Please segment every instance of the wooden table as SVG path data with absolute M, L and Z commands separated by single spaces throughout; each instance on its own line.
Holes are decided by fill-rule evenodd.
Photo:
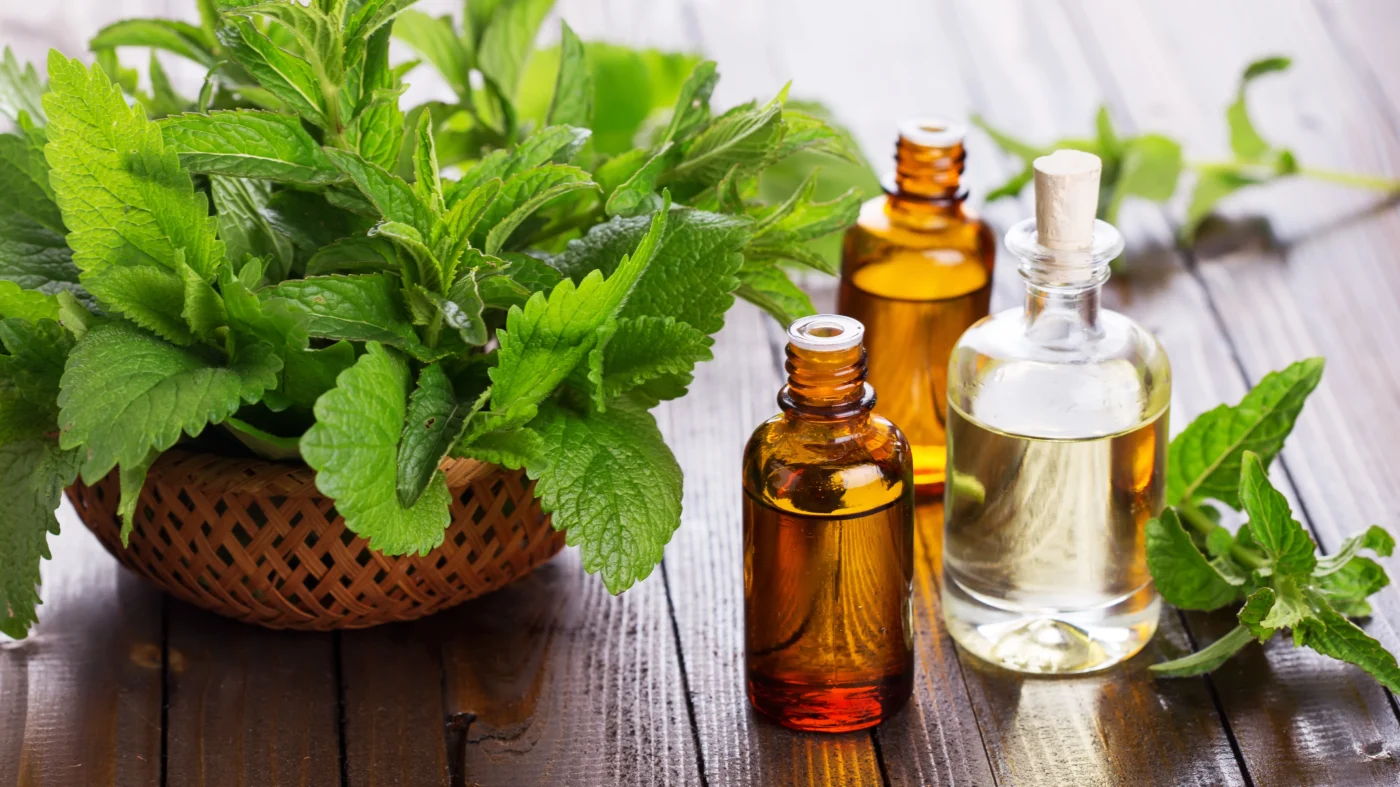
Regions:
M 234 624 L 165 598 L 117 566 L 65 507 L 52 561 L 44 565 L 42 622 L 27 641 L 0 643 L 0 784 L 43 785 L 646 785 L 1394 785 L 1400 782 L 1400 721 L 1395 699 L 1362 672 L 1277 641 L 1245 652 L 1209 678 L 1157 682 L 1142 668 L 1221 635 L 1230 617 L 1166 612 L 1155 644 L 1123 669 L 1076 679 L 1026 680 L 982 666 L 957 650 L 942 627 L 937 586 L 940 511 L 934 503 L 920 510 L 917 584 L 918 676 L 914 703 L 877 731 L 838 736 L 797 735 L 754 717 L 742 690 L 740 448 L 755 424 L 775 411 L 781 331 L 745 304 L 736 307 L 688 398 L 663 407 L 659 419 L 686 472 L 685 521 L 651 578 L 615 599 L 567 552 L 513 587 L 420 623 L 333 635 L 282 634 Z M 703 51 L 721 63 L 720 104 L 770 94 L 791 77 L 795 94 L 825 99 L 853 128 L 873 160 L 884 166 L 897 120 L 917 112 L 978 113 L 1033 140 L 1086 133 L 1101 101 L 1125 131 L 1163 130 L 1184 140 L 1191 158 L 1222 157 L 1228 150 L 1223 114 L 1244 63 L 1263 54 L 1291 54 L 1296 68 L 1259 84 L 1251 106 L 1267 136 L 1292 147 L 1305 165 L 1400 176 L 1400 10 L 1390 0 L 1065 0 L 864 0 L 573 0 L 559 5 L 581 35 Z M 1232 215 L 1272 221 L 1272 243 L 1247 234 L 1185 250 L 1173 245 L 1175 212 L 1132 203 L 1121 221 L 1134 253 L 1130 273 L 1111 282 L 1109 301 L 1158 332 L 1175 369 L 1174 425 L 1240 395 L 1266 372 L 1303 356 L 1326 355 L 1328 370 L 1273 474 L 1325 551 L 1369 523 L 1400 525 L 1400 349 L 1400 212 L 1374 195 L 1307 180 L 1263 188 L 1229 202 Z M 191 17 L 186 0 L 13 0 L 0 9 L 0 39 L 36 61 L 51 44 L 75 53 L 101 23 L 137 13 Z M 968 177 L 976 195 L 1007 175 L 1009 163 L 980 136 L 972 140 Z M 1400 595 L 1387 588 L 1366 628 L 1393 650 L 1400 650 Z M 1020 286 L 1010 263 L 998 268 L 997 308 L 1015 300 Z M 1025 214 L 1026 203 L 1002 202 L 986 212 L 1000 230 Z M 830 282 L 813 283 L 819 305 L 832 303 Z

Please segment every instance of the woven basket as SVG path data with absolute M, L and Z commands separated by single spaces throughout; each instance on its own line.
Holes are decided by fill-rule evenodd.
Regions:
M 469 460 L 453 460 L 444 466 L 452 496 L 452 519 L 443 544 L 424 556 L 386 556 L 370 549 L 366 540 L 347 530 L 330 501 L 316 490 L 312 471 L 305 466 L 171 450 L 152 466 L 138 503 L 128 547 L 121 545 L 117 513 L 119 483 L 115 472 L 92 487 L 78 482 L 67 491 L 82 520 L 119 561 L 176 597 L 219 614 L 268 627 L 313 630 L 356 628 L 415 619 L 484 594 L 520 577 L 564 547 L 564 534 L 552 530 L 524 474 Z

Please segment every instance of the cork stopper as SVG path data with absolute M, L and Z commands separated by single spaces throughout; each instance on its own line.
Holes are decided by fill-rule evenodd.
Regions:
M 1075 150 L 1059 150 L 1033 161 L 1036 204 L 1036 230 L 1039 243 L 1045 247 L 1056 250 L 1079 251 L 1088 250 L 1094 242 L 1095 222 L 1102 163 L 1098 156 Z

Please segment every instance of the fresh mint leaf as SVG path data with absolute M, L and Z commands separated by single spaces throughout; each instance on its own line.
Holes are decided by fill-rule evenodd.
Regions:
M 216 290 L 196 272 L 180 260 L 179 274 L 183 282 L 183 301 L 181 316 L 194 336 L 212 346 L 217 346 L 216 331 L 228 324 L 227 310 L 222 298 Z
M 60 235 L 66 234 L 67 230 L 49 184 L 48 166 L 42 152 L 43 132 L 39 131 L 39 137 L 34 140 L 11 134 L 0 134 L 0 204 L 8 214 L 7 218 L 18 226 L 32 224 Z
M 554 4 L 554 0 L 508 0 L 498 7 L 481 37 L 477 60 L 479 68 L 499 89 L 507 99 L 514 100 L 525 63 L 531 51 L 540 26 Z
M 473 346 L 482 346 L 488 339 L 487 329 L 482 316 L 484 305 L 474 271 L 458 278 L 451 288 L 446 298 L 436 297 L 435 303 L 443 315 L 445 323 L 456 331 L 465 344 Z
M 660 144 L 684 141 L 696 130 L 704 125 L 710 118 L 709 100 L 718 82 L 717 65 L 712 61 L 703 61 L 696 65 L 682 86 L 671 115 L 671 120 L 661 138 Z
M 1122 156 L 1112 202 L 1108 215 L 1116 216 L 1118 206 L 1125 196 L 1137 196 L 1157 202 L 1166 201 L 1174 193 L 1184 165 L 1180 143 L 1159 134 L 1145 134 L 1122 142 Z
M 265 181 L 216 175 L 210 175 L 210 191 L 217 212 L 219 236 L 224 243 L 229 260 L 242 260 L 249 256 L 267 260 L 266 279 L 276 282 L 287 278 L 295 262 L 295 253 L 291 240 L 273 226 L 267 217 L 272 195 L 271 186 Z
M 561 36 L 558 74 L 546 120 L 549 125 L 561 124 L 584 128 L 592 125 L 594 87 L 592 74 L 587 61 L 583 45 L 572 29 L 561 20 Z
M 402 91 L 389 60 L 390 27 L 382 27 L 367 41 L 360 91 L 362 95 L 356 125 L 359 153 L 365 160 L 385 168 L 395 166 L 402 148 L 405 128 L 405 117 L 399 106 L 399 95 Z
M 544 448 L 544 442 L 536 432 L 526 426 L 480 434 L 454 449 L 454 456 L 473 458 L 477 460 L 494 464 L 514 470 L 518 470 L 535 460 Z
M 20 115 L 27 114 L 37 125 L 42 125 L 47 121 L 41 99 L 46 87 L 31 63 L 21 66 L 10 47 L 6 45 L 0 62 L 0 114 L 15 123 L 19 123 Z
M 94 51 L 124 47 L 147 47 L 164 50 L 182 56 L 207 68 L 213 67 L 219 59 L 213 52 L 217 45 L 204 29 L 180 21 L 165 19 L 125 19 L 102 28 L 89 42 L 89 48 Z
M 310 411 L 319 397 L 335 386 L 338 375 L 355 363 L 356 357 L 353 345 L 345 341 L 340 341 L 320 349 L 290 349 L 282 355 L 284 364 L 282 384 L 277 393 L 286 407 L 297 407 Z M 271 407 L 272 392 L 264 399 Z
M 1308 599 L 1313 609 L 1313 616 L 1301 621 L 1294 631 L 1295 644 L 1305 645 L 1325 655 L 1359 666 L 1393 692 L 1400 691 L 1400 669 L 1395 658 L 1378 642 L 1334 609 L 1321 593 L 1312 592 Z
M 1272 580 L 1275 599 L 1268 613 L 1258 624 L 1262 627 L 1271 629 L 1294 628 L 1302 621 L 1312 616 L 1313 613 L 1304 597 L 1304 590 L 1298 578 L 1287 575 L 1279 575 Z
M 522 425 L 532 418 L 541 401 L 593 350 L 605 325 L 613 321 L 657 253 L 670 219 L 664 209 L 651 218 L 651 225 L 630 254 L 623 257 L 610 276 L 596 270 L 583 278 L 576 288 L 571 280 L 562 281 L 546 296 L 540 292 L 532 296 L 524 308 L 511 307 L 504 330 L 498 331 L 498 365 L 489 372 L 493 384 L 490 410 L 511 424 Z
M 697 363 L 712 359 L 711 340 L 697 329 L 672 317 L 645 316 L 617 319 L 617 326 L 603 353 L 602 393 L 608 399 L 621 395 L 658 378 L 688 375 Z
M 354 153 L 326 148 L 327 153 L 338 167 L 350 177 L 360 191 L 386 220 L 411 226 L 421 233 L 430 232 L 433 224 L 432 215 L 428 207 L 419 199 L 409 184 L 376 164 L 367 161 Z
M 345 238 L 323 247 L 310 257 L 306 264 L 305 274 L 308 278 L 337 273 L 397 273 L 399 269 L 398 255 L 392 242 L 387 238 L 370 236 Z
M 311 64 L 306 60 L 280 47 L 247 18 L 228 18 L 226 24 L 219 28 L 218 39 L 232 59 L 256 79 L 259 85 L 311 123 L 324 129 L 330 125 L 326 112 L 326 98 L 322 91 L 320 82 Z
M 450 497 L 444 476 L 435 470 L 417 502 L 405 508 L 397 494 L 399 447 L 409 410 L 410 371 L 407 363 L 396 351 L 371 341 L 355 365 L 340 375 L 336 387 L 319 398 L 315 407 L 316 423 L 301 437 L 301 452 L 308 465 L 317 471 L 316 482 L 321 492 L 333 499 L 348 528 L 368 540 L 372 548 L 390 555 L 426 553 L 441 543 L 450 520 Z
M 626 180 L 609 191 L 605 205 L 606 213 L 610 216 L 633 216 L 655 207 L 649 203 L 655 194 L 657 186 L 663 175 L 674 166 L 680 157 L 680 149 L 670 142 L 666 142 L 640 167 L 635 170 Z
M 1315 544 L 1303 526 L 1294 519 L 1287 499 L 1270 484 L 1262 460 L 1253 451 L 1243 451 L 1241 458 L 1241 479 L 1239 483 L 1239 498 L 1249 516 L 1251 534 L 1255 543 L 1262 549 L 1272 562 L 1271 568 L 1275 575 L 1310 575 L 1316 566 Z
M 319 185 L 343 181 L 346 176 L 330 159 L 294 116 L 255 110 L 228 110 L 201 114 L 185 114 L 168 117 L 159 122 L 164 139 L 177 152 L 181 164 L 191 172 L 273 180 L 308 185 Z
M 397 496 L 401 506 L 411 509 L 435 476 L 442 461 L 460 437 L 469 418 L 486 403 L 487 395 L 471 400 L 459 399 L 441 365 L 434 363 L 426 366 L 420 371 L 417 384 L 410 398 L 407 416 L 398 448 Z
M 408 350 L 413 355 L 423 349 L 398 293 L 398 283 L 384 274 L 332 275 L 286 281 L 265 291 L 267 297 L 285 299 L 294 309 L 307 314 L 309 335 L 321 338 L 356 341 L 375 341 Z
M 76 479 L 78 464 L 78 452 L 60 450 L 54 440 L 29 439 L 0 445 L 0 487 L 6 493 L 6 515 L 0 519 L 0 632 L 14 638 L 25 638 L 30 626 L 37 621 L 36 607 L 40 602 L 37 590 L 40 580 L 40 561 L 50 557 L 46 536 L 59 533 L 59 524 L 55 515 L 64 489 Z
M 749 238 L 749 222 L 745 219 L 681 207 L 672 208 L 664 236 L 653 260 L 620 316 L 671 316 L 711 336 L 723 326 L 724 315 L 734 300 L 733 292 L 739 283 L 736 275 L 744 261 L 740 251 Z M 616 218 L 593 227 L 583 237 L 569 242 L 564 252 L 552 259 L 550 263 L 570 278 L 579 279 L 594 269 L 610 274 L 629 251 L 636 247 L 647 227 L 647 217 Z
M 1207 560 L 1195 545 L 1183 527 L 1175 510 L 1168 506 L 1159 516 L 1147 522 L 1145 539 L 1147 562 L 1159 592 L 1166 601 L 1182 609 L 1214 610 L 1237 600 L 1240 595 L 1239 583 L 1221 572 Z
M 817 313 L 806 293 L 789 279 L 785 272 L 772 263 L 745 264 L 737 274 L 740 284 L 736 291 L 738 296 L 758 306 L 771 315 L 782 325 L 789 325 L 798 318 Z
M 1324 363 L 1320 357 L 1294 363 L 1285 369 L 1268 374 L 1235 406 L 1222 405 L 1199 416 L 1180 433 L 1170 444 L 1166 501 L 1173 505 L 1213 497 L 1237 510 L 1242 456 L 1245 451 L 1256 452 L 1264 469 L 1281 448 L 1308 396 L 1320 381 Z
M 1290 58 L 1273 56 L 1254 61 L 1245 70 L 1237 90 L 1236 99 L 1227 110 L 1226 117 L 1229 128 L 1231 148 L 1237 157 L 1246 161 L 1258 161 L 1271 150 L 1271 146 L 1258 134 L 1249 116 L 1246 101 L 1247 88 L 1253 80 L 1266 74 L 1285 71 L 1291 64 Z
M 154 265 L 131 265 L 127 266 L 107 266 L 83 276 L 84 286 L 102 305 L 108 313 L 117 314 L 175 344 L 186 345 L 194 343 L 195 337 L 184 317 L 186 282 L 177 272 Z
M 680 520 L 682 485 L 680 468 L 650 414 L 642 407 L 623 398 L 609 401 L 606 412 L 580 415 L 553 404 L 545 404 L 532 425 L 542 439 L 543 447 L 526 465 L 531 477 L 537 479 L 537 490 L 544 510 L 552 514 L 553 527 L 567 531 L 567 542 L 579 548 L 584 568 L 591 573 L 599 573 L 610 592 L 619 593 L 650 574 Z
M 471 60 L 470 50 L 457 35 L 450 16 L 432 17 L 425 13 L 409 9 L 399 15 L 393 27 L 393 36 L 404 42 L 436 68 L 460 100 L 465 101 L 469 99 L 471 92 L 468 76 Z
M 736 165 L 748 166 L 763 161 L 782 136 L 782 107 L 776 103 L 766 107 L 731 111 L 717 118 L 683 145 L 681 162 L 670 171 L 666 182 L 696 182 L 706 186 L 716 183 Z
M 561 164 L 546 164 L 522 171 L 509 177 L 504 183 L 497 196 L 489 202 L 471 234 L 471 245 L 489 254 L 497 253 L 514 230 L 527 218 L 546 203 L 570 191 L 596 188 L 585 171 L 574 166 Z M 493 234 L 495 248 L 491 248 Z
M 1264 182 L 1255 176 L 1229 167 L 1202 169 L 1194 187 L 1181 230 L 1181 237 L 1188 241 L 1194 240 L 1201 225 L 1212 212 L 1219 201 L 1233 192 L 1245 187 Z
M 59 306 L 56 297 L 42 292 L 24 289 L 14 282 L 0 280 L 0 318 L 17 318 L 35 322 L 45 319 L 57 321 L 59 316 Z
M 1314 576 L 1314 586 L 1325 595 L 1329 602 L 1338 612 L 1351 617 L 1362 617 L 1371 615 L 1371 608 L 1366 599 L 1388 585 L 1389 578 L 1385 571 L 1377 562 L 1365 557 L 1355 556 L 1336 571 L 1322 576 Z
M 432 128 L 432 117 L 428 114 L 422 114 L 419 119 L 415 132 L 416 143 L 413 157 L 415 180 L 413 188 L 419 202 L 427 206 L 436 214 L 442 214 L 445 210 L 443 191 Z
M 276 386 L 280 362 L 262 345 L 251 348 L 248 355 L 224 366 L 201 350 L 180 348 L 150 335 L 129 323 L 117 321 L 94 326 L 71 351 L 62 379 L 59 399 L 62 448 L 83 450 L 83 477 L 93 484 L 117 465 L 138 466 L 146 462 L 149 451 L 166 451 L 184 434 L 197 437 L 207 423 L 218 423 L 234 413 L 243 402 L 257 402 L 265 390 Z
M 1206 674 L 1221 666 L 1252 640 L 1253 636 L 1247 627 L 1240 625 L 1207 647 L 1188 656 L 1167 662 L 1151 665 L 1148 670 L 1161 677 L 1186 677 Z
M 1262 643 L 1271 638 L 1275 634 L 1276 629 L 1264 623 L 1265 618 L 1269 616 L 1276 600 L 1275 591 L 1269 587 L 1262 587 L 1249 596 L 1238 614 L 1238 618 L 1241 624 L 1247 628 L 1252 636 Z
M 1363 549 L 1367 549 L 1382 557 L 1391 557 L 1395 547 L 1395 539 L 1388 531 L 1378 525 L 1372 525 L 1364 532 L 1346 539 L 1335 554 L 1319 558 L 1313 576 L 1322 577 L 1342 569 Z
M 164 145 L 159 128 L 143 117 L 139 108 L 132 109 L 98 67 L 90 69 L 53 51 L 49 59 L 50 92 L 43 98 L 49 116 L 47 156 L 51 168 L 50 179 L 69 232 L 67 241 L 74 251 L 73 262 L 86 273 L 110 266 L 157 264 L 175 271 L 177 254 L 202 277 L 209 278 L 224 258 L 223 244 L 216 237 L 215 224 L 203 195 L 194 190 L 188 173 L 180 166 L 174 150 Z

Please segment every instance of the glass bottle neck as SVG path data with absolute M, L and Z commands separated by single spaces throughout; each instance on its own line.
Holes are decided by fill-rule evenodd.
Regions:
M 834 351 L 814 351 L 801 349 L 790 344 L 786 347 L 788 382 L 779 392 L 778 403 L 784 412 L 795 416 L 828 419 L 844 419 L 868 413 L 873 409 L 875 401 L 874 389 L 866 383 L 866 353 L 863 346 Z
M 966 155 L 961 141 L 944 147 L 921 144 L 902 132 L 896 146 L 896 170 L 884 185 L 888 196 L 886 211 L 892 223 L 915 229 L 934 228 L 962 215 L 966 191 L 959 182 L 965 166 Z
M 1108 223 L 1096 221 L 1092 241 L 1087 248 L 1067 250 L 1040 245 L 1034 219 L 1027 219 L 1012 227 L 1005 237 L 1007 249 L 1021 260 L 1019 271 L 1026 284 L 1024 315 L 1026 336 L 1045 347 L 1064 347 L 1101 335 L 1100 314 L 1102 288 L 1110 273 L 1110 262 L 1123 251 L 1122 235 Z
M 1101 335 L 1099 320 L 1103 284 L 1098 283 L 1083 287 L 1043 286 L 1027 281 L 1023 315 L 1024 313 L 1026 335 L 1045 346 L 1062 346 Z

